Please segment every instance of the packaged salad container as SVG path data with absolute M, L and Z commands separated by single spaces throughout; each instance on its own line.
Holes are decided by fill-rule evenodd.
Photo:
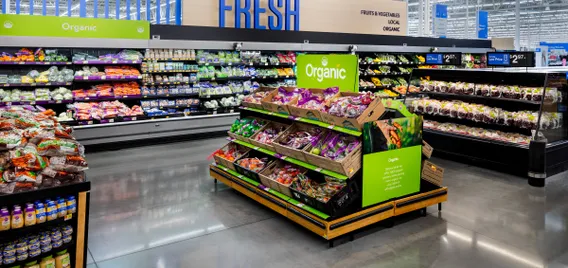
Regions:
M 241 101 L 242 105 L 247 107 L 259 109 L 264 109 L 261 103 L 261 100 L 273 91 L 277 90 L 277 88 L 271 87 L 260 87 L 253 92 L 248 95 L 246 95 L 244 99 Z
M 233 124 L 228 132 L 228 136 L 235 139 L 240 140 L 244 142 L 251 143 L 251 137 L 255 135 L 265 125 L 270 122 L 264 119 L 259 118 L 255 117 L 247 117 L 245 118 L 237 119 Z
M 325 112 L 321 112 L 322 121 L 329 124 L 350 129 L 361 130 L 365 122 L 369 122 L 377 120 L 386 110 L 380 98 L 361 93 L 347 92 L 341 92 L 330 101 L 330 108 Z

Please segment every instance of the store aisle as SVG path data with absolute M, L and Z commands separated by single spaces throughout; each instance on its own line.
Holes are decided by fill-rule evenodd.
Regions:
M 356 240 L 329 249 L 326 241 L 221 184 L 215 185 L 209 176 L 207 156 L 226 141 L 220 138 L 97 153 L 87 155 L 90 166 L 88 177 L 92 182 L 89 241 L 89 267 L 356 267 L 568 267 L 568 223 L 568 177 L 563 173 L 549 179 L 546 188 L 532 188 L 521 178 L 440 159 L 433 160 L 446 169 L 445 183 L 449 188 L 449 198 L 440 214 L 435 207 L 428 208 L 430 213 L 427 217 L 414 216 L 401 219 L 395 227 L 388 229 L 377 227 L 358 233 Z

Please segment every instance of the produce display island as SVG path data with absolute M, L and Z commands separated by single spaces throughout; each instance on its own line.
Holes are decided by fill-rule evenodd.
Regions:
M 426 174 L 434 174 L 437 169 L 444 170 L 421 160 L 430 156 L 422 156 L 422 119 L 406 110 L 402 102 L 390 100 L 382 100 L 371 93 L 349 93 L 335 91 L 331 88 L 326 90 L 290 88 L 260 88 L 250 96 L 265 95 L 260 101 L 247 97 L 240 108 L 240 119 L 236 120 L 228 134 L 228 143 L 214 153 L 215 163 L 210 166 L 210 174 L 213 179 L 221 182 L 328 240 L 332 247 L 334 239 L 369 225 L 383 221 L 390 226 L 394 216 L 418 210 L 425 214 L 426 207 L 438 204 L 441 211 L 441 203 L 447 200 L 448 188 L 440 186 L 441 174 L 434 175 L 438 180 L 420 180 Z M 341 117 L 346 107 L 340 105 L 346 101 L 354 103 L 360 101 L 359 116 L 348 118 Z M 311 101 L 316 95 L 328 100 L 328 104 L 301 104 Z M 297 109 L 304 110 L 303 117 L 296 113 Z

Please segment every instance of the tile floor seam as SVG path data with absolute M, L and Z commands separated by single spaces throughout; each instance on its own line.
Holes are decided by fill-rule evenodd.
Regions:
M 88 246 L 87 244 L 87 251 L 88 253 L 91 257 L 93 259 L 93 263 L 94 263 L 96 268 L 98 268 L 98 266 L 95 259 L 94 260 L 94 256 L 91 251 L 89 247 Z
M 98 261 L 99 263 L 110 261 L 115 259 L 142 252 L 155 249 L 162 247 L 179 243 L 184 242 L 191 240 L 220 232 L 226 231 L 232 229 L 242 227 L 248 225 L 257 223 L 265 221 L 276 218 L 276 216 L 275 216 L 273 217 L 272 217 L 253 222 L 240 224 L 235 226 L 229 227 L 225 229 L 220 230 L 189 238 L 169 243 L 168 243 L 154 247 L 128 253 L 120 256 L 116 256 L 111 258 Z M 93 254 L 93 259 L 96 265 L 97 260 L 95 259 Z

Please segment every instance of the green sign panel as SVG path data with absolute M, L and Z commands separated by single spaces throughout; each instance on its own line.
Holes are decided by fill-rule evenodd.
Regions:
M 418 192 L 420 189 L 421 145 L 399 149 L 368 154 L 363 154 L 363 206 L 367 206 L 372 205 L 394 198 Z
M 121 20 L 64 17 L 23 15 L 0 15 L 0 36 L 31 36 L 54 37 L 98 38 L 144 39 L 149 39 L 150 31 L 149 22 L 145 21 Z
M 358 59 L 356 55 L 344 55 L 317 54 L 313 55 L 297 55 L 297 86 L 305 88 L 320 88 L 339 87 L 340 91 L 349 92 L 358 92 Z

